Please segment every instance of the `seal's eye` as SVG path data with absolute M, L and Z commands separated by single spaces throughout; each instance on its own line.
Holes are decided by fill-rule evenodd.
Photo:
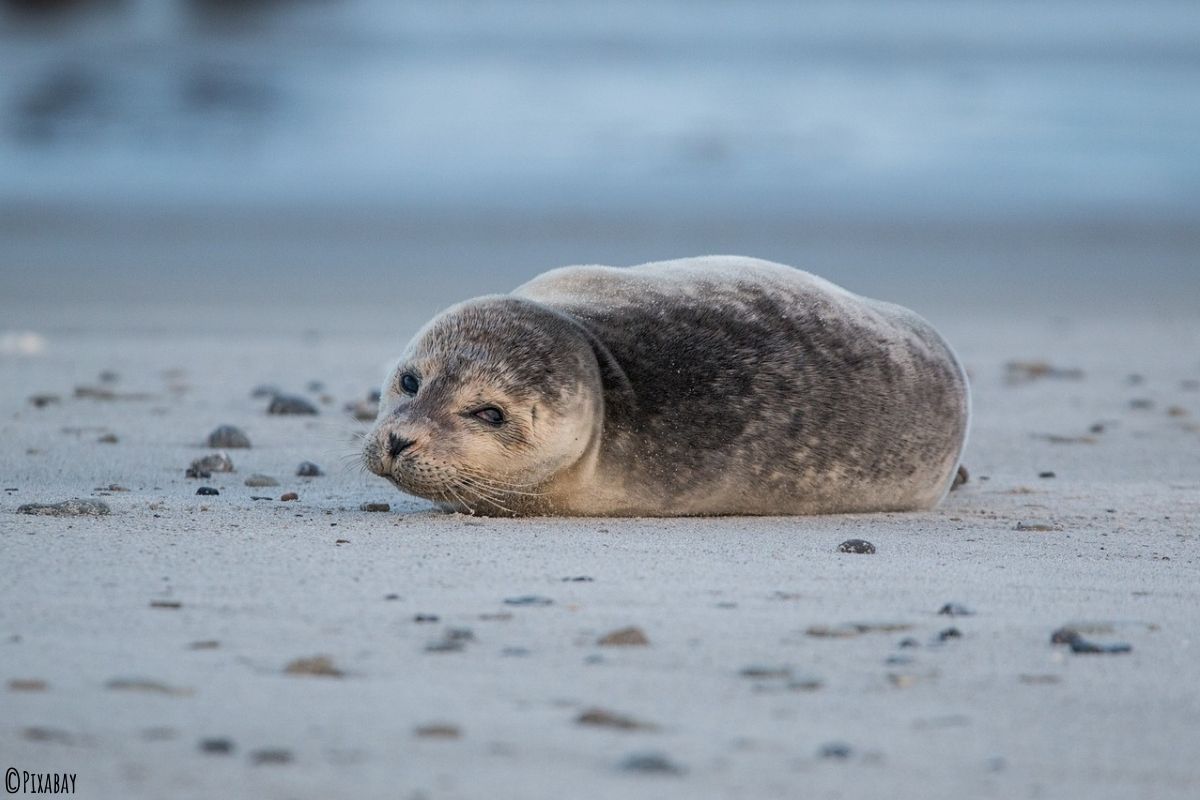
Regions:
M 415 395 L 419 388 L 420 382 L 415 376 L 410 373 L 404 373 L 400 379 L 400 385 L 403 391 L 410 395 Z
M 494 426 L 499 426 L 503 424 L 505 420 L 504 414 L 498 409 L 490 406 L 478 410 L 474 412 L 474 416 L 487 423 Z

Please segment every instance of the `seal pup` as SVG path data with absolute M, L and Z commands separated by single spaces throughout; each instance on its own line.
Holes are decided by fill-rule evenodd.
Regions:
M 931 509 L 947 493 L 955 475 L 968 430 L 969 394 L 965 373 L 951 349 L 927 321 L 903 307 L 860 297 L 805 271 L 748 257 L 714 256 L 643 264 L 635 267 L 575 266 L 548 271 L 508 294 L 471 299 L 443 311 L 415 335 L 382 387 L 379 413 L 362 451 L 366 467 L 408 493 L 429 499 L 448 510 L 489 515 L 789 515 Z

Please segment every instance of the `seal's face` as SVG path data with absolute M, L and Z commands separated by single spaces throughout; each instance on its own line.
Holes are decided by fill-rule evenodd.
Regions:
M 486 298 L 454 307 L 431 322 L 412 342 L 382 388 L 379 414 L 364 447 L 364 461 L 369 470 L 392 481 L 401 490 L 460 510 L 489 514 L 527 513 L 550 503 L 549 490 L 554 479 L 581 459 L 597 431 L 600 408 L 597 367 L 587 343 L 564 322 L 535 304 L 511 298 Z

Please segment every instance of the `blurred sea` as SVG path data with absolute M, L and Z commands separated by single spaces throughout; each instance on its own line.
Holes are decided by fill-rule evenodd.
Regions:
M 864 292 L 918 305 L 978 307 L 1071 302 L 1185 311 L 1200 298 L 1200 5 L 1194 0 L 1126 2 L 1057 0 L 865 0 L 820 2 L 691 0 L 479 0 L 418 3 L 395 0 L 3 0 L 0 7 L 0 312 L 23 320 L 63 302 L 235 304 L 239 302 L 406 304 L 416 311 L 485 291 L 504 290 L 546 267 L 575 262 L 627 263 L 708 252 L 742 252 L 804 266 Z

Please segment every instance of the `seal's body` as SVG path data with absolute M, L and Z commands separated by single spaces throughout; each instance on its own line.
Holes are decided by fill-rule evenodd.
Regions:
M 705 257 L 619 268 L 588 266 L 551 270 L 507 295 L 471 300 L 443 312 L 417 335 L 384 388 L 379 416 L 363 453 L 368 467 L 403 489 L 455 510 L 486 514 L 645 515 L 805 514 L 930 509 L 945 495 L 955 474 L 968 427 L 969 399 L 965 375 L 952 351 L 930 325 L 908 309 L 859 297 L 811 274 L 773 263 L 740 257 Z

